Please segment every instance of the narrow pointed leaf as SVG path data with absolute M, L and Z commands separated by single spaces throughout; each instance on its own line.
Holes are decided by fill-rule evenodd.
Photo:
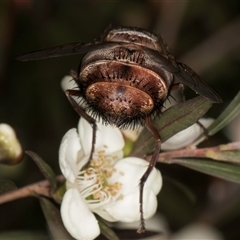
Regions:
M 98 222 L 100 229 L 102 235 L 106 237 L 106 239 L 113 240 L 119 240 L 118 236 L 115 233 L 111 228 L 98 217 L 96 216 L 98 220 Z
M 52 198 L 53 198 L 55 202 L 60 204 L 62 201 L 63 196 L 66 191 L 66 186 L 65 182 L 57 185 L 59 186 L 57 187 L 56 192 L 55 190 L 52 194 Z
M 54 191 L 56 188 L 57 184 L 56 175 L 52 169 L 40 156 L 35 153 L 31 151 L 26 151 L 26 153 L 37 165 L 44 177 L 48 180 L 51 185 Z
M 203 173 L 229 181 L 237 183 L 240 183 L 240 166 L 235 165 L 231 164 L 213 161 L 198 159 L 175 159 L 177 160 L 172 160 L 168 163 L 171 163 L 178 164 Z
M 17 187 L 14 182 L 13 182 L 9 180 L 0 180 L 0 194 L 13 190 L 17 189 Z
M 61 239 L 70 240 L 74 240 L 66 230 L 62 222 L 59 209 L 48 199 L 43 197 L 40 197 L 39 200 L 40 200 L 40 204 L 44 214 L 45 218 L 47 221 L 48 226 L 51 233 L 52 238 L 50 239 L 57 239 L 55 240 Z
M 236 163 L 240 164 L 240 142 L 234 142 L 226 144 L 220 145 L 216 147 L 204 148 L 194 149 L 188 148 L 172 151 L 160 153 L 158 162 L 164 162 L 168 163 L 172 159 L 177 159 L 182 158 L 180 159 L 187 158 L 209 158 L 214 160 L 227 162 Z
M 201 96 L 199 96 L 184 102 L 172 107 L 164 112 L 160 117 L 160 118 L 155 121 L 154 124 L 158 130 L 161 137 L 162 142 L 166 141 L 166 140 L 180 131 L 185 129 L 195 123 L 207 112 L 213 103 L 206 99 Z M 137 140 L 134 145 L 131 155 L 138 156 L 142 156 L 152 153 L 155 145 L 155 140 L 151 133 L 145 128 L 142 132 Z
M 206 152 L 206 155 L 205 153 L 206 158 L 210 158 L 215 160 L 228 162 L 237 163 L 239 164 L 240 162 L 240 151 L 212 151 L 210 150 Z
M 232 101 L 227 107 L 219 116 L 209 127 L 208 129 L 208 133 L 210 136 L 213 135 L 219 131 L 231 122 L 236 116 L 240 114 L 240 90 L 238 93 Z M 204 136 L 202 134 L 197 138 L 199 139 Z

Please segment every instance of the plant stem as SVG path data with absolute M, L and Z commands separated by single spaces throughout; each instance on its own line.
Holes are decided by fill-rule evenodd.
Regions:
M 34 197 L 41 195 L 47 197 L 51 197 L 52 193 L 51 192 L 51 186 L 48 180 L 43 180 L 21 188 L 19 189 L 7 192 L 1 195 L 0 196 L 0 204 L 1 204 L 12 201 L 18 199 L 31 196 Z M 61 175 L 57 176 L 57 182 L 62 182 L 66 179 Z

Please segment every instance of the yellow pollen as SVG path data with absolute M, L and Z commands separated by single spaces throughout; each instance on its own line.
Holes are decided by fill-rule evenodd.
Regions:
M 87 199 L 92 199 L 96 200 L 103 201 L 107 198 L 116 196 L 121 188 L 122 188 L 122 183 L 118 182 L 117 182 L 110 184 L 108 183 L 109 179 L 116 170 L 114 167 L 115 161 L 116 160 L 118 160 L 117 156 L 113 156 L 107 157 L 105 153 L 105 149 L 97 152 L 98 153 L 93 156 L 93 159 L 90 163 L 88 168 L 84 171 L 85 180 L 90 181 L 94 180 L 94 182 L 90 185 L 93 186 L 97 186 L 92 189 L 91 190 L 92 194 L 88 195 Z M 121 176 L 125 173 L 121 172 Z M 103 147 L 107 148 L 107 145 Z
M 125 197 L 121 194 L 119 197 L 120 200 L 123 200 L 124 198 Z

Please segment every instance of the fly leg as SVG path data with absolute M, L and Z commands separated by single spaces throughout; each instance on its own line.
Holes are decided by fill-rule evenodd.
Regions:
M 93 130 L 92 135 L 92 146 L 89 158 L 87 165 L 92 158 L 96 141 L 96 137 L 97 125 L 95 119 L 88 115 L 82 107 L 77 103 L 73 97 L 75 96 L 79 97 L 81 96 L 81 92 L 78 90 L 69 90 L 71 89 L 67 90 L 66 89 L 65 93 L 68 99 L 72 106 L 78 114 L 82 117 L 91 125 Z
M 161 139 L 159 134 L 156 128 L 153 124 L 150 118 L 147 118 L 146 121 L 146 126 L 148 129 L 153 135 L 156 142 L 156 144 L 155 149 L 149 164 L 147 169 L 143 175 L 140 180 L 140 197 L 139 201 L 140 205 L 140 225 L 137 231 L 139 233 L 143 233 L 146 231 L 145 224 L 143 208 L 143 192 L 145 183 L 147 180 L 151 172 L 155 166 L 157 161 L 158 161 L 159 154 L 161 147 Z

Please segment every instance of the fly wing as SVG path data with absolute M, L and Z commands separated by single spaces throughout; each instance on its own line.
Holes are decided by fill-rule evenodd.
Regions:
M 183 83 L 187 85 L 200 95 L 208 99 L 213 102 L 218 103 L 222 102 L 222 100 L 220 96 L 199 76 L 193 71 L 190 67 L 183 63 L 177 63 L 179 67 L 179 71 L 174 73 L 173 74 Z
M 43 59 L 50 58 L 65 56 L 77 54 L 82 54 L 99 49 L 103 49 L 107 47 L 111 46 L 115 43 L 90 42 L 92 43 L 83 43 L 75 42 L 77 43 L 72 43 L 59 46 L 43 50 L 31 52 L 23 55 L 18 56 L 16 59 L 20 61 L 30 61 Z
M 172 74 L 177 78 L 184 84 L 185 84 L 191 88 L 200 95 L 208 99 L 213 102 L 219 103 L 223 101 L 222 100 L 220 96 L 201 78 L 193 71 L 190 67 L 183 63 L 176 62 L 173 56 L 169 54 L 170 55 L 165 55 L 153 50 L 149 49 L 145 49 L 145 53 L 146 51 L 154 63 L 155 62 L 157 66 Z
M 150 59 L 151 59 L 153 65 L 155 62 L 155 65 L 170 73 L 174 74 L 179 71 L 179 67 L 177 63 L 173 59 L 172 62 L 168 56 L 161 53 L 157 51 L 147 48 L 142 47 L 149 58 Z

